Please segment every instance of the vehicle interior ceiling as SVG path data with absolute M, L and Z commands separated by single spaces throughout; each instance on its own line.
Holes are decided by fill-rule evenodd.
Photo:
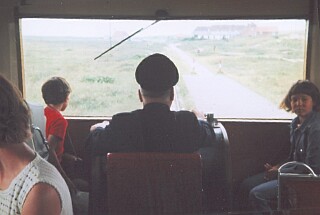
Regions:
M 271 0 L 267 1 L 261 0 L 191 0 L 177 1 L 163 0 L 155 1 L 137 0 L 133 1 L 119 0 L 95 0 L 91 1 L 83 0 L 66 0 L 54 1 L 32 0 L 5 0 L 0 3 L 0 39 L 1 54 L 0 63 L 0 71 L 20 88 L 24 93 L 25 89 L 24 76 L 21 53 L 19 22 L 19 18 L 58 18 L 81 19 L 125 19 L 148 20 L 188 20 L 215 19 L 219 20 L 248 19 L 307 19 L 308 26 L 307 50 L 305 54 L 305 66 L 304 77 L 311 80 L 320 88 L 320 61 L 319 4 L 319 0 L 308 0 L 304 1 L 298 0 Z M 222 123 L 228 134 L 231 168 L 232 186 L 234 191 L 242 180 L 249 176 L 262 171 L 266 162 L 276 162 L 286 157 L 289 151 L 289 127 L 290 119 L 235 119 L 226 118 L 217 120 Z M 85 154 L 84 142 L 89 132 L 90 126 L 110 117 L 68 117 L 70 136 L 80 157 Z

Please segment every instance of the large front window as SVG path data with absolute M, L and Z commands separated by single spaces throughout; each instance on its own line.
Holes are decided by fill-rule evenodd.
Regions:
M 304 78 L 306 27 L 306 20 L 300 20 L 168 20 L 156 22 L 144 20 L 90 20 L 68 19 L 33 19 L 25 18 L 21 21 L 26 97 L 28 101 L 44 104 L 41 95 L 41 85 L 52 76 L 62 76 L 70 83 L 72 90 L 69 106 L 64 114 L 70 116 L 110 116 L 118 112 L 129 111 L 143 107 L 138 98 L 139 85 L 135 82 L 135 68 L 143 58 L 153 53 L 163 53 L 173 60 L 177 66 L 180 73 L 180 79 L 178 84 L 175 88 L 175 101 L 171 109 L 178 110 L 182 109 L 186 110 L 197 109 L 201 111 L 214 113 L 216 118 L 292 118 L 292 115 L 278 108 L 279 104 L 292 84 L 298 80 Z M 118 43 L 122 43 L 102 55 L 105 51 Z M 133 33 L 137 33 L 126 41 L 122 41 Z

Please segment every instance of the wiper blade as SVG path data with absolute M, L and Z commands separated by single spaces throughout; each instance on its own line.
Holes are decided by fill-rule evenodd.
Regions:
M 99 58 L 105 54 L 119 45 L 132 37 L 138 33 L 146 29 L 160 21 L 161 20 L 157 20 L 155 21 L 146 27 L 140 29 L 127 37 L 111 47 L 93 59 L 95 60 Z

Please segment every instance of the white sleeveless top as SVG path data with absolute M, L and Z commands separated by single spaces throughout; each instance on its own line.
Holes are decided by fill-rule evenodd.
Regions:
M 71 197 L 67 186 L 64 180 L 56 168 L 36 154 L 35 159 L 30 162 L 12 181 L 8 188 L 5 190 L 0 190 L 0 214 L 13 215 L 21 214 L 21 213 L 26 197 L 33 186 L 40 182 L 45 183 L 50 185 L 56 189 L 60 197 L 62 208 L 61 215 L 71 215 L 73 214 Z

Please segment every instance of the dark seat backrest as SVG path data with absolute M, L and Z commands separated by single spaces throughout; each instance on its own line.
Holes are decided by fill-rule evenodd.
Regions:
M 232 182 L 231 169 L 230 152 L 229 141 L 227 133 L 224 127 L 221 123 L 214 123 L 213 127 L 216 139 L 212 147 L 207 147 L 199 149 L 198 153 L 199 152 L 201 156 L 203 169 L 203 187 L 204 193 L 203 204 L 203 208 L 205 212 L 210 214 L 215 213 L 219 213 L 231 211 L 232 207 L 232 199 L 231 195 L 232 191 Z
M 99 178 L 94 178 L 93 173 L 91 182 L 92 186 L 90 196 L 90 214 L 182 214 L 201 214 L 202 210 L 202 182 L 201 159 L 199 153 L 155 153 L 110 153 L 104 158 L 97 158 L 94 165 L 105 165 L 105 170 L 103 175 L 95 175 Z M 101 168 L 96 173 L 101 174 Z
M 303 174 L 283 174 L 279 176 L 279 189 L 278 210 L 291 210 L 291 214 L 320 214 L 320 200 L 319 196 L 320 190 L 320 177 L 316 176 L 309 175 Z

